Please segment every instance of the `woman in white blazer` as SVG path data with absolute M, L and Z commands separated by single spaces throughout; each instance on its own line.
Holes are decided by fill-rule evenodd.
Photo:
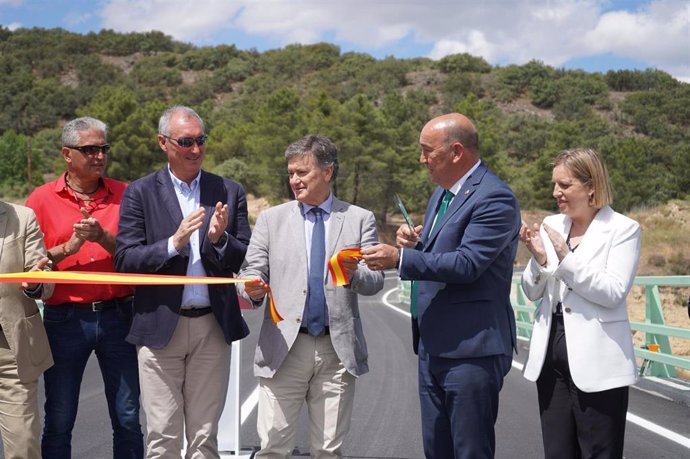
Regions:
M 629 386 L 637 381 L 637 373 L 626 301 L 636 273 L 640 251 L 640 228 L 636 222 L 612 210 L 610 206 L 612 199 L 608 175 L 605 166 L 597 153 L 588 149 L 563 150 L 555 160 L 552 175 L 553 193 L 561 214 L 547 217 L 541 226 L 535 224 L 530 228 L 524 223 L 519 236 L 533 256 L 522 275 L 522 286 L 529 300 L 541 300 L 536 312 L 528 359 L 524 368 L 525 379 L 536 381 L 544 447 L 546 458 L 622 458 Z

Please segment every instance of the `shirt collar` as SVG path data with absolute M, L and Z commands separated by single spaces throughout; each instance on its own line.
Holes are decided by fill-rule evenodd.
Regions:
M 306 215 L 312 208 L 317 207 L 321 208 L 326 214 L 330 214 L 331 212 L 333 201 L 333 193 L 331 192 L 325 201 L 317 206 L 313 206 L 305 203 L 300 203 L 302 208 L 302 215 Z
M 474 171 L 478 168 L 481 163 L 481 159 L 475 163 L 475 165 L 449 189 L 453 194 L 454 196 L 458 196 L 457 195 L 464 184 Z
M 173 173 L 169 165 L 167 169 L 173 183 L 175 187 L 182 191 L 186 190 L 195 191 L 200 181 L 201 170 L 194 179 L 189 185 L 185 182 L 177 178 Z

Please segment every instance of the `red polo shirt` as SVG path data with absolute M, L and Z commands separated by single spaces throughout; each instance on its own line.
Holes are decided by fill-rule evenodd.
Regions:
M 26 205 L 34 210 L 44 236 L 46 248 L 52 248 L 69 240 L 73 233 L 73 225 L 84 218 L 80 211 L 82 207 L 87 209 L 91 216 L 98 220 L 102 227 L 113 234 L 117 234 L 120 207 L 126 184 L 109 178 L 102 178 L 103 186 L 94 194 L 91 202 L 80 201 L 67 186 L 64 174 L 56 180 L 45 184 L 34 190 L 26 201 Z M 66 284 L 56 284 L 54 294 L 46 302 L 50 304 L 60 304 L 66 302 L 86 303 L 128 296 L 133 294 L 133 287 L 120 285 Z M 98 243 L 85 241 L 79 251 L 56 264 L 52 269 L 62 271 L 79 271 L 114 272 L 113 257 Z

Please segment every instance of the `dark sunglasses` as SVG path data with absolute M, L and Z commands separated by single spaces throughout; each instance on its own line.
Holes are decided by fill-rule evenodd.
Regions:
M 74 149 L 78 151 L 83 154 L 90 156 L 94 156 L 101 152 L 105 155 L 109 154 L 111 148 L 109 144 L 104 144 L 102 145 L 96 145 L 74 146 L 66 146 L 67 148 Z
M 198 147 L 204 145 L 209 136 L 205 135 L 202 135 L 195 138 L 189 137 L 182 137 L 175 139 L 166 135 L 161 135 L 167 139 L 175 141 L 180 147 L 185 148 L 191 148 L 195 142 Z

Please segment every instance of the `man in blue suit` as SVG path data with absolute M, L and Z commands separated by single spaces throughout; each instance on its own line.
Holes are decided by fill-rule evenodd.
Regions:
M 217 432 L 229 382 L 230 343 L 250 333 L 241 315 L 234 284 L 205 285 L 138 286 L 135 293 L 133 322 L 127 340 L 137 346 L 142 405 L 147 423 L 147 458 L 180 456 L 183 430 L 188 444 L 186 457 L 218 458 Z M 238 183 L 201 170 L 206 140 L 203 120 L 191 108 L 176 105 L 164 112 L 159 121 L 158 144 L 167 156 L 168 166 L 132 183 L 123 196 L 116 244 L 115 267 L 120 272 L 190 276 L 232 277 L 242 264 L 250 238 L 245 192 Z
M 489 458 L 494 456 L 495 448 L 494 426 L 498 412 L 498 395 L 510 366 L 515 345 L 515 322 L 510 300 L 511 282 L 521 220 L 517 201 L 511 189 L 488 170 L 479 157 L 478 133 L 468 117 L 455 113 L 436 117 L 426 124 L 420 135 L 421 153 L 420 162 L 429 170 L 432 179 L 438 186 L 429 200 L 423 224 L 413 229 L 404 224 L 398 229 L 396 240 L 399 248 L 383 245 L 363 249 L 364 261 L 373 269 L 398 268 L 401 278 L 413 280 L 412 319 L 414 348 L 419 357 L 419 387 L 424 447 L 426 458 Z

